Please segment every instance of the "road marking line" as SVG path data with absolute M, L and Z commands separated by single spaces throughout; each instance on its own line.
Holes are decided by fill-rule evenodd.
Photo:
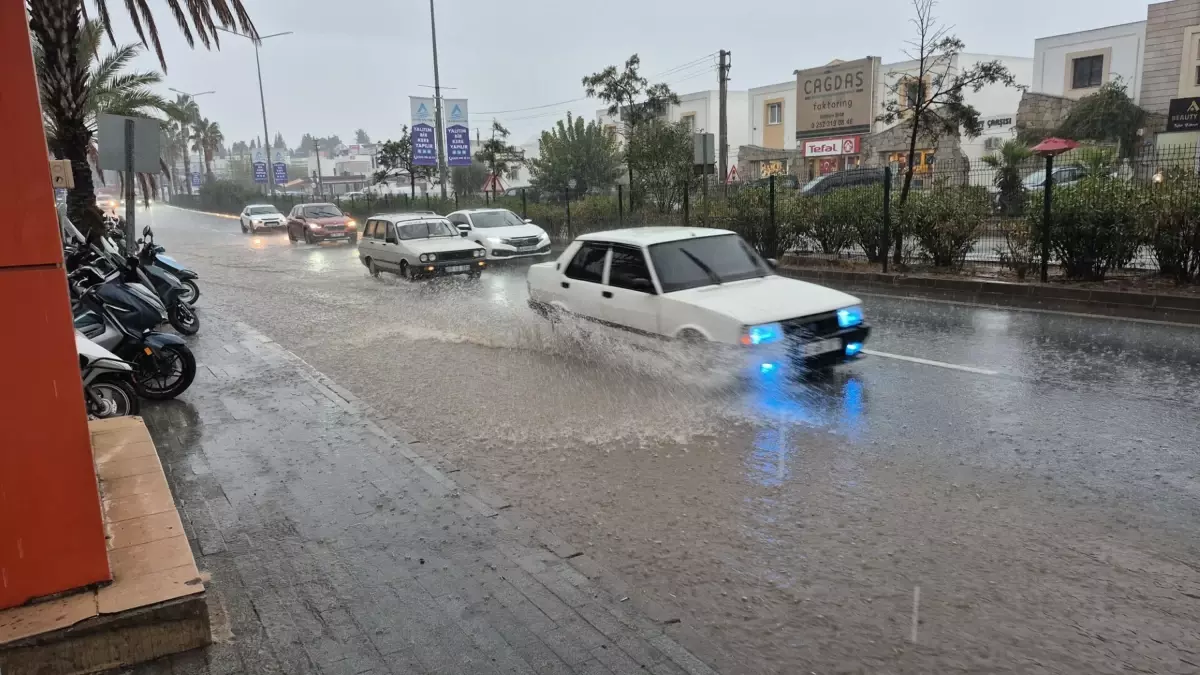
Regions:
M 919 610 L 920 594 L 920 586 L 914 586 L 913 593 L 913 598 L 911 624 L 911 633 L 910 638 L 912 643 L 916 644 L 918 640 Z
M 931 360 L 926 359 L 864 349 L 863 353 L 874 356 L 949 369 L 983 375 L 989 375 L 993 376 L 1001 374 L 998 371 Z

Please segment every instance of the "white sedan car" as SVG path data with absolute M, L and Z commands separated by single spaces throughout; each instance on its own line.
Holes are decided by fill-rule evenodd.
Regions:
M 241 232 L 251 234 L 266 229 L 279 229 L 284 227 L 286 223 L 286 217 L 272 204 L 253 204 L 245 207 L 240 215 Z
M 487 266 L 484 249 L 466 238 L 443 217 L 435 214 L 407 213 L 403 214 L 384 214 L 373 216 L 366 221 L 358 245 L 360 261 L 367 267 L 373 277 L 384 271 L 391 272 L 409 280 L 450 275 L 464 275 L 477 280 Z
M 550 237 L 542 228 L 506 209 L 492 208 L 482 208 L 456 211 L 446 217 L 471 240 L 485 249 L 489 260 L 535 257 L 549 254 L 551 249 Z
M 642 334 L 678 339 L 733 344 L 756 350 L 759 345 L 783 344 L 789 354 L 810 366 L 829 365 L 860 357 L 869 333 L 858 298 L 836 290 L 775 274 L 773 261 L 764 260 L 736 233 L 719 229 L 675 227 L 645 227 L 587 234 L 576 239 L 556 261 L 531 265 L 527 278 L 531 308 L 552 318 L 563 313 Z

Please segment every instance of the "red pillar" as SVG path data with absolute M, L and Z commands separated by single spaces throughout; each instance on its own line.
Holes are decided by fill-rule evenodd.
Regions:
M 4 358 L 0 389 L 0 609 L 17 605 L 36 597 L 54 594 L 110 579 L 100 505 L 80 379 L 35 76 L 23 1 L 0 0 L 0 100 L 0 126 L 9 145 L 6 161 L 0 162 L 0 184 L 3 188 L 5 212 L 0 231 L 0 316 L 6 317 L 0 330 L 0 357 Z

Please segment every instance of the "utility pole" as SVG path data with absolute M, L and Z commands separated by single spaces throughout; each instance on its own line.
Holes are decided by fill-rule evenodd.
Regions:
M 317 167 L 317 180 L 314 186 L 316 194 L 321 195 L 320 184 L 321 186 L 321 172 L 320 155 L 319 140 L 315 137 L 313 137 L 314 151 L 316 155 Z
M 719 53 L 719 158 L 719 179 L 722 186 L 722 193 L 727 195 L 728 149 L 728 130 L 727 107 L 728 83 L 728 71 L 730 67 L 731 52 L 722 49 Z
M 266 39 L 292 34 L 291 30 L 283 32 L 262 36 L 253 37 L 222 28 L 217 27 L 218 30 L 250 39 L 255 49 L 256 67 L 260 97 L 260 104 L 264 134 L 264 143 L 260 146 L 265 152 L 267 168 L 269 190 L 271 195 L 275 195 L 274 166 L 272 158 L 273 146 L 268 130 L 265 108 L 265 98 L 261 70 L 261 66 L 259 54 L 259 48 L 262 41 Z
M 440 80 L 438 64 L 438 56 L 436 38 L 436 28 L 434 4 L 434 0 L 430 0 L 431 27 L 435 91 L 435 125 L 437 137 L 439 179 L 441 186 L 441 196 L 443 200 L 447 198 L 447 170 L 444 146 L 445 142 L 442 115 L 442 99 L 440 91 Z

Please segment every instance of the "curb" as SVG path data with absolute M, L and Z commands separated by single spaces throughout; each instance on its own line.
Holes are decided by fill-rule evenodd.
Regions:
M 240 219 L 239 216 L 221 213 L 201 211 L 177 206 L 164 202 L 160 202 L 160 204 L 169 208 L 205 215 L 229 219 Z
M 1193 297 L 1176 295 L 1078 288 L 970 279 L 906 276 L 899 274 L 834 270 L 792 266 L 780 266 L 779 273 L 786 276 L 880 296 L 925 299 L 964 304 L 1108 317 L 1127 320 L 1165 323 L 1200 328 L 1200 295 Z
M 411 461 L 429 477 L 449 490 L 456 491 L 466 505 L 480 515 L 493 520 L 501 530 L 522 531 L 529 534 L 550 555 L 566 564 L 578 576 L 560 575 L 562 583 L 574 588 L 589 584 L 607 595 L 610 618 L 637 632 L 681 670 L 691 675 L 718 675 L 717 664 L 723 672 L 735 672 L 734 664 L 707 639 L 685 624 L 677 614 L 643 593 L 632 588 L 581 550 L 565 541 L 551 530 L 512 506 L 509 502 L 491 491 L 472 476 L 434 453 L 432 448 L 378 414 L 373 408 L 301 358 L 266 335 L 241 321 L 233 320 L 236 328 L 257 341 L 273 344 L 297 367 L 301 376 L 315 386 L 328 399 L 348 414 L 356 416 L 374 433 L 392 442 L 399 453 Z M 632 607 L 633 612 L 623 612 L 616 608 L 624 602 Z M 533 569 L 527 569 L 532 575 L 542 580 Z M 521 560 L 514 560 L 519 566 L 524 567 Z M 552 593 L 558 593 L 547 583 Z

